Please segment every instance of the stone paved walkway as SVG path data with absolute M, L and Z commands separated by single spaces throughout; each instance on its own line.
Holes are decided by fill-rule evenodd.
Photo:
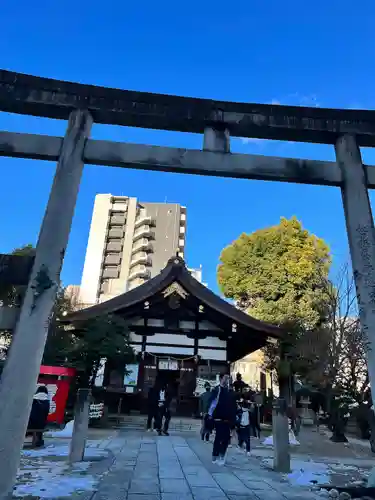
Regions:
M 115 440 L 123 445 L 114 452 L 116 457 L 110 470 L 102 480 L 92 500 L 243 500 L 247 499 L 258 500 L 315 500 L 320 497 L 307 487 L 292 486 L 283 476 L 263 467 L 259 458 L 248 457 L 235 448 L 230 449 L 227 464 L 224 468 L 211 463 L 212 445 L 201 442 L 195 435 L 178 435 L 167 437 L 160 437 L 150 434 L 124 432 Z

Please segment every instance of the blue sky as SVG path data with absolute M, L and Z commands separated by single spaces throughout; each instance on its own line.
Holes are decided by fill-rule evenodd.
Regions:
M 375 35 L 373 29 L 375 6 L 373 0 L 363 0 L 355 4 L 347 0 L 303 2 L 294 0 L 251 0 L 229 3 L 210 0 L 182 4 L 177 2 L 130 2 L 114 0 L 106 2 L 40 0 L 36 2 L 5 0 L 2 6 L 0 39 L 1 47 L 0 66 L 7 69 L 36 75 L 121 88 L 227 100 L 335 107 L 375 109 L 374 84 Z M 249 232 L 278 222 L 280 216 L 297 216 L 309 230 L 326 240 L 331 246 L 336 268 L 349 257 L 340 192 L 334 188 L 203 177 L 127 170 L 105 167 L 86 166 L 63 271 L 64 284 L 80 282 L 94 198 L 100 191 L 139 197 L 142 201 L 171 201 L 186 205 L 188 210 L 187 261 L 190 266 L 203 265 L 204 279 L 216 290 L 216 268 L 221 250 L 243 232 Z M 0 252 L 6 252 L 22 244 L 36 241 L 54 172 L 53 163 L 16 159 L 0 158 L 2 177 L 0 188 L 1 229 Z M 95 125 L 91 137 L 168 146 L 201 148 L 202 137 L 198 135 Z M 232 150 L 237 152 L 317 159 L 335 159 L 331 146 L 232 139 Z M 57 135 L 64 134 L 66 122 L 0 113 L 0 129 Z M 364 162 L 375 164 L 375 152 L 363 149 Z

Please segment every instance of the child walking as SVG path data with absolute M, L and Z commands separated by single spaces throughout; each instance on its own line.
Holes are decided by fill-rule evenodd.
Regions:
M 250 421 L 249 402 L 245 400 L 240 400 L 239 402 L 237 414 L 237 424 L 238 442 L 238 446 L 242 449 L 244 444 L 245 444 L 247 455 L 250 455 Z

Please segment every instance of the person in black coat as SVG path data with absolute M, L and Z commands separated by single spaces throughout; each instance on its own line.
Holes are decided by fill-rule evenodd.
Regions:
M 154 430 L 156 427 L 157 416 L 158 410 L 158 405 L 159 395 L 161 388 L 159 381 L 156 381 L 153 387 L 149 389 L 147 401 L 147 410 L 148 414 L 147 423 L 147 430 L 149 433 L 152 429 L 152 424 L 154 420 Z
M 38 447 L 44 446 L 43 433 L 45 429 L 50 408 L 50 402 L 48 394 L 47 386 L 39 386 L 34 396 L 30 415 L 28 425 L 28 430 L 35 431 L 35 446 Z
M 213 463 L 217 463 L 219 465 L 225 465 L 225 458 L 231 435 L 231 429 L 235 426 L 236 420 L 237 407 L 235 399 L 229 389 L 229 375 L 223 373 L 220 377 L 220 385 L 213 390 L 211 396 L 211 401 L 208 414 L 213 420 L 216 432 L 213 448 L 212 457 Z
M 168 430 L 171 417 L 170 407 L 172 399 L 172 392 L 167 384 L 163 384 L 160 391 L 159 390 L 157 394 L 158 398 L 157 405 L 157 411 L 155 421 L 155 428 L 160 436 L 162 435 L 169 436 Z
M 238 374 L 237 372 L 236 379 L 233 383 L 233 389 L 236 393 L 240 393 L 242 395 L 249 386 L 242 380 L 242 376 L 239 372 Z

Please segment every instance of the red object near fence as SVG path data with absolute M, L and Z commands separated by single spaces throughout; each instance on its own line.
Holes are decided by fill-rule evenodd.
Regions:
M 47 387 L 50 399 L 50 411 L 48 417 L 48 422 L 63 424 L 64 422 L 65 410 L 69 392 L 70 385 L 76 373 L 76 370 L 72 368 L 53 366 L 49 366 L 41 365 L 38 381 L 38 385 L 44 385 Z

